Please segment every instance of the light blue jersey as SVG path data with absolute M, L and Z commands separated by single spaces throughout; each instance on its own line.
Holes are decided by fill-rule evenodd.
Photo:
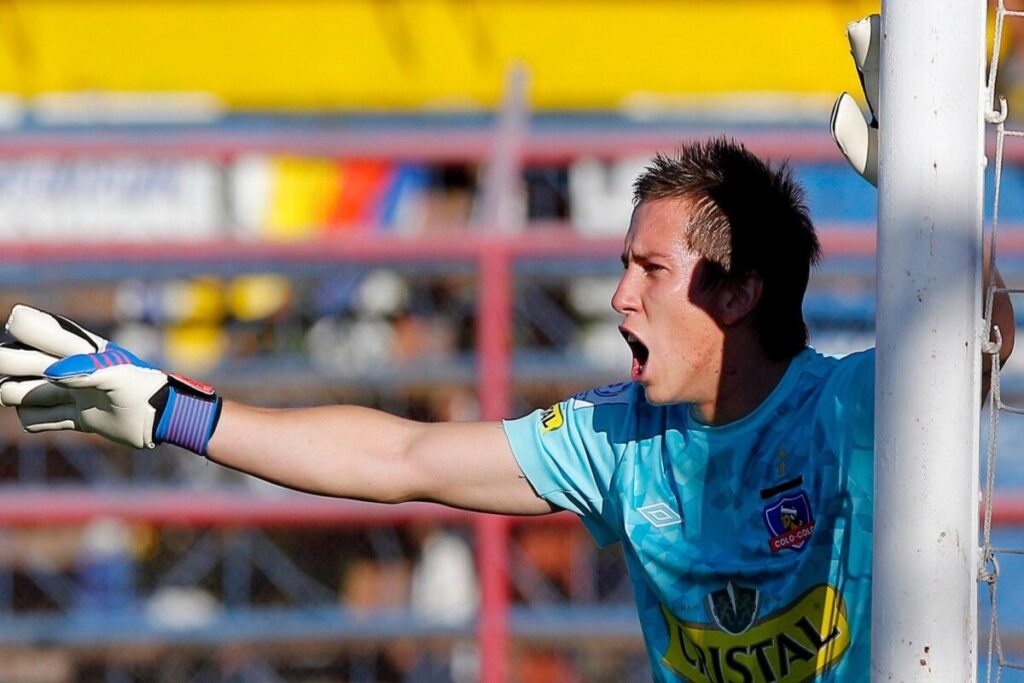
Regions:
M 688 405 L 653 406 L 645 401 L 642 385 L 624 382 L 591 390 L 504 425 L 516 459 L 538 494 L 555 505 L 577 513 L 601 545 L 622 540 L 634 588 L 645 641 L 656 680 L 730 682 L 832 680 L 866 680 L 870 662 L 870 629 L 874 352 L 868 351 L 837 359 L 806 349 L 793 360 L 781 382 L 753 413 L 733 423 L 713 428 L 694 419 Z

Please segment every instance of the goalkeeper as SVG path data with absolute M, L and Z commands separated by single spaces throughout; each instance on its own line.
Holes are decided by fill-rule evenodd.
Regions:
M 305 492 L 380 502 L 433 501 L 454 507 L 528 516 L 566 509 L 578 514 L 599 543 L 623 542 L 653 674 L 656 681 L 860 680 L 869 669 L 874 353 L 869 350 L 837 360 L 810 349 L 801 301 L 820 248 L 801 193 L 785 166 L 772 167 L 729 140 L 712 140 L 683 147 L 674 157 L 657 156 L 635 182 L 635 207 L 622 252 L 623 272 L 611 304 L 622 317 L 620 331 L 633 356 L 629 381 L 593 389 L 521 418 L 500 423 L 420 423 L 350 405 L 276 411 L 223 400 L 212 388 L 166 372 L 64 318 L 24 306 L 14 307 L 6 328 L 17 343 L 0 350 L 0 404 L 16 407 L 26 431 L 71 430 L 97 433 L 140 449 L 173 443 L 229 467 Z M 841 100 L 833 120 L 834 133 L 852 163 L 868 178 L 874 173 L 871 128 Z M 871 21 L 853 26 L 851 38 L 871 104 L 877 81 L 871 74 Z M 1003 360 L 1013 348 L 1013 317 L 1007 296 L 997 297 L 994 321 L 1001 329 Z

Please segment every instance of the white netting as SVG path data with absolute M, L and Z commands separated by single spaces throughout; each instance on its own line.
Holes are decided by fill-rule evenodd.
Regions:
M 986 284 L 985 308 L 986 338 L 992 340 L 984 345 L 983 351 L 991 360 L 992 367 L 987 448 L 986 474 L 983 497 L 984 516 L 979 581 L 987 584 L 990 609 L 986 658 L 986 681 L 1000 680 L 1005 669 L 1024 671 L 1024 663 L 1009 660 L 1004 652 L 1003 639 L 999 629 L 999 615 L 997 597 L 1000 568 L 999 555 L 1024 555 L 1024 550 L 994 546 L 992 540 L 992 526 L 996 457 L 1001 413 L 1024 414 L 1024 408 L 1012 406 L 1003 402 L 1001 391 L 1001 367 L 999 355 L 1002 344 L 1002 337 L 998 326 L 993 326 L 992 317 L 993 301 L 997 293 L 1020 293 L 1024 290 L 998 286 L 995 279 L 995 268 L 990 268 L 989 280 Z M 1024 137 L 1024 131 L 1007 129 L 1007 105 L 1005 100 L 995 94 L 1005 19 L 1009 17 L 1024 17 L 1024 11 L 1012 10 L 1005 7 L 1005 0 L 998 0 L 996 8 L 994 39 L 987 88 L 988 122 L 996 127 L 993 212 L 991 224 L 989 253 L 990 263 L 996 264 L 1004 150 L 1007 137 Z

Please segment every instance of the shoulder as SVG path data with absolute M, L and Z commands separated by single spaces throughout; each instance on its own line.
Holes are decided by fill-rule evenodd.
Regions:
M 837 410 L 848 413 L 852 405 L 863 406 L 865 412 L 871 412 L 874 392 L 874 371 L 875 351 L 871 349 L 843 355 L 826 355 L 808 347 L 793 361 L 801 364 L 790 401 L 831 414 Z
M 667 425 L 684 421 L 675 414 L 686 415 L 685 407 L 672 412 L 669 407 L 653 405 L 647 402 L 643 386 L 633 382 L 617 382 L 581 391 L 544 409 L 538 410 L 518 420 L 506 421 L 506 430 L 513 430 L 521 435 L 529 434 L 548 443 L 563 442 L 563 446 L 596 452 L 608 450 L 617 458 L 633 444 L 650 439 L 664 432 Z
M 519 419 L 505 421 L 506 429 L 526 429 L 542 435 L 549 440 L 560 435 L 567 438 L 586 438 L 590 435 L 601 434 L 615 442 L 630 433 L 632 426 L 636 424 L 638 412 L 648 406 L 641 387 L 633 382 L 618 382 L 581 391 L 546 408 L 537 410 Z
M 864 350 L 836 357 L 838 362 L 844 366 L 874 367 L 876 353 L 874 348 L 870 348 Z
M 640 386 L 633 382 L 618 382 L 593 388 L 578 393 L 567 399 L 572 409 L 586 409 L 604 405 L 615 406 L 635 406 L 639 403 L 647 404 L 639 390 Z
M 870 449 L 873 442 L 875 372 L 875 349 L 868 349 L 840 356 L 820 356 L 822 367 L 828 367 L 822 379 L 816 404 L 819 418 L 831 441 L 863 449 Z
M 571 423 L 578 431 L 600 435 L 601 439 L 613 444 L 634 440 L 636 433 L 637 425 L 645 421 L 644 416 L 654 408 L 646 400 L 642 385 L 632 382 L 618 382 L 581 391 L 564 401 L 562 405 L 567 422 Z
M 867 379 L 873 381 L 873 374 L 875 359 L 875 352 L 873 348 L 846 354 L 823 354 L 809 347 L 803 353 L 803 362 L 802 372 L 823 380 L 850 377 L 862 380 Z

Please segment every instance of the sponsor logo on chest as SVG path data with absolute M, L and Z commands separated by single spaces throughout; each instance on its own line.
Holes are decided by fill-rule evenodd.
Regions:
M 719 683 L 785 681 L 805 681 L 834 666 L 848 650 L 851 640 L 846 606 L 840 592 L 828 583 L 813 587 L 793 602 L 760 620 L 756 620 L 759 603 L 758 590 L 730 584 L 707 595 L 707 607 L 714 621 L 714 625 L 680 621 L 662 604 L 661 609 L 668 631 L 669 643 L 662 660 L 664 665 L 687 680 Z

